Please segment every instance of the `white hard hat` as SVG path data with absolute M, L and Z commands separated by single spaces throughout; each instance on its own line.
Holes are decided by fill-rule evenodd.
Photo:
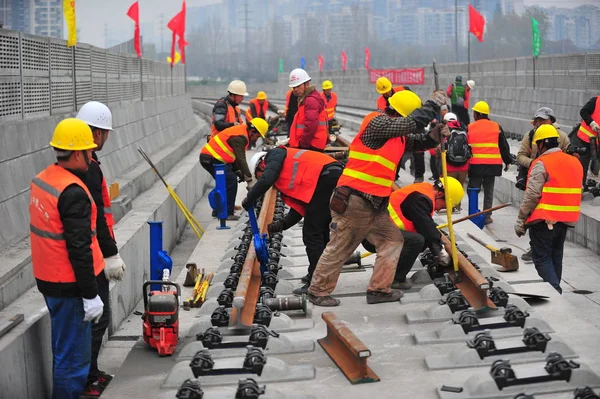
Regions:
M 310 76 L 308 74 L 304 69 L 300 68 L 295 68 L 297 69 L 292 70 L 289 76 L 289 87 L 293 88 L 311 80 Z
M 443 120 L 446 121 L 454 121 L 458 120 L 458 119 L 455 113 L 449 112 L 445 114 Z
M 83 121 L 89 125 L 89 126 L 106 130 L 113 130 L 112 125 L 112 114 L 109 108 L 103 103 L 95 101 L 91 101 L 84 104 L 79 111 L 76 118 Z
M 471 90 L 472 89 L 475 87 L 475 83 L 474 80 L 469 80 L 468 79 L 467 84 Z
M 256 175 L 256 169 L 259 163 L 264 157 L 267 153 L 268 152 L 262 151 L 255 153 L 251 158 L 248 165 L 251 172 L 255 177 Z
M 239 80 L 232 80 L 228 86 L 227 91 L 233 94 L 245 96 L 246 96 L 250 95 L 248 94 L 246 85 L 243 81 Z

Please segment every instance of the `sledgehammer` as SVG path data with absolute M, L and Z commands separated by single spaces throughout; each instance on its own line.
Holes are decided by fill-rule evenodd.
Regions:
M 505 247 L 498 249 L 488 244 L 477 238 L 470 233 L 467 233 L 468 237 L 472 239 L 478 243 L 482 245 L 491 251 L 491 263 L 496 264 L 502 266 L 498 271 L 503 272 L 515 271 L 519 269 L 519 265 L 518 258 L 512 254 L 512 249 L 508 247 Z

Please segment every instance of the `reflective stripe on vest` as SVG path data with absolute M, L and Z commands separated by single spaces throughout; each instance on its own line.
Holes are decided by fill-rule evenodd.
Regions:
M 337 161 L 328 155 L 320 152 L 286 147 L 280 147 L 285 149 L 287 153 L 278 177 L 274 184 L 277 189 L 281 192 L 283 201 L 302 215 L 304 215 L 305 207 L 311 200 L 314 194 L 322 171 L 325 166 L 337 162 Z
M 74 271 L 70 261 L 64 234 L 64 229 L 58 208 L 58 200 L 64 189 L 72 185 L 76 185 L 82 188 L 88 197 L 91 207 L 91 243 L 90 248 L 92 253 L 94 273 L 98 275 L 104 268 L 104 259 L 96 235 L 96 226 L 97 208 L 89 191 L 85 185 L 77 176 L 57 165 L 51 165 L 36 176 L 31 182 L 30 219 L 30 236 L 33 270 L 35 278 L 40 280 L 57 283 L 71 283 L 76 282 Z
M 231 127 L 219 133 L 214 137 L 210 139 L 208 143 L 202 148 L 201 153 L 210 155 L 218 161 L 228 164 L 233 163 L 236 159 L 236 155 L 228 142 L 229 138 L 236 136 L 244 136 L 247 140 L 246 147 L 247 149 L 249 143 L 247 131 L 247 126 L 244 124 Z
M 577 137 L 586 143 L 590 143 L 590 139 L 593 138 L 598 137 L 598 135 L 586 122 L 582 120 L 580 127 L 577 133 Z M 600 123 L 600 96 L 597 96 L 594 111 L 591 116 L 592 120 L 597 121 L 595 122 Z
M 502 160 L 498 140 L 500 132 L 500 128 L 497 123 L 486 119 L 480 119 L 470 124 L 468 128 L 468 142 L 472 149 L 472 158 L 470 161 L 471 164 L 478 164 L 489 165 L 502 164 Z
M 372 120 L 377 116 L 388 117 L 378 112 L 372 112 L 365 117 L 360 127 L 358 135 L 354 138 L 350 146 L 348 162 L 338 182 L 338 186 L 346 186 L 365 193 L 381 197 L 389 197 L 396 174 L 397 166 L 404 152 L 405 143 L 404 138 L 400 137 L 389 139 L 381 148 L 374 150 L 366 146 L 362 142 L 362 136 Z
M 582 191 L 581 184 L 583 177 L 583 170 L 579 161 L 573 157 L 560 151 L 556 151 L 543 154 L 532 162 L 529 174 L 537 162 L 542 162 L 548 176 L 548 180 L 544 184 L 541 197 L 536 207 L 525 223 L 529 223 L 540 220 L 570 223 L 574 223 L 579 219 L 581 198 Z
M 324 93 L 322 93 L 322 95 L 325 101 L 325 108 L 327 115 L 328 120 L 331 120 L 335 115 L 335 111 L 337 104 L 337 94 L 333 92 L 330 92 L 330 97 L 328 100 Z
M 401 188 L 393 192 L 390 196 L 388 207 L 388 211 L 392 220 L 399 229 L 413 232 L 417 232 L 414 225 L 411 220 L 410 220 L 403 215 L 401 206 L 405 199 L 412 193 L 417 192 L 425 196 L 431 200 L 433 205 L 435 202 L 435 193 L 432 185 L 428 183 L 415 183 Z M 434 205 L 432 207 L 431 217 L 434 213 Z

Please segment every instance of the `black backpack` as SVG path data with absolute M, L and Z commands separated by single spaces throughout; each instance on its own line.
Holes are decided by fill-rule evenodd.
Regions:
M 453 129 L 447 141 L 447 162 L 453 166 L 464 166 L 472 156 L 471 148 L 468 143 L 467 133 L 461 129 Z

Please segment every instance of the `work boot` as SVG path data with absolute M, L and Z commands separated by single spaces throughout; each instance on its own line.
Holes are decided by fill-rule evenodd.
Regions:
M 233 214 L 229 214 L 227 218 L 225 219 L 228 221 L 236 221 L 240 219 L 240 216 Z
M 457 214 L 462 212 L 462 209 L 460 205 L 458 206 L 453 207 L 452 212 L 453 214 Z
M 395 302 L 400 300 L 403 296 L 403 292 L 398 290 L 392 290 L 388 293 L 379 291 L 367 291 L 366 295 L 368 304 L 374 304 L 388 302 Z
M 532 261 L 532 251 L 531 246 L 521 257 L 521 259 L 525 262 L 531 263 Z
M 493 223 L 493 219 L 490 217 L 489 217 L 485 219 L 485 225 L 488 225 Z
M 312 275 L 310 274 L 308 274 L 306 275 L 301 278 L 301 282 L 304 283 L 309 283 L 311 281 L 312 277 Z
M 345 265 L 358 264 L 359 268 L 361 265 L 361 255 L 360 251 L 355 251 L 347 260 L 344 264 Z
M 217 218 L 217 214 L 216 210 L 213 210 L 211 214 L 211 215 L 213 218 Z
M 433 181 L 438 180 L 435 176 L 431 176 L 428 180 Z
M 312 303 L 317 306 L 328 307 L 332 307 L 339 306 L 340 302 L 339 300 L 334 298 L 330 296 L 316 296 L 309 293 L 307 295 L 308 300 Z
M 84 392 L 81 394 L 80 399 L 83 399 L 100 397 L 105 387 L 101 386 L 98 380 L 93 382 L 88 384 L 87 383 L 85 389 L 84 387 Z
M 424 181 L 424 177 L 422 176 L 420 177 L 415 177 L 414 182 L 415 183 L 422 183 Z
M 301 287 L 293 290 L 293 294 L 298 295 L 300 296 L 308 293 L 308 290 L 310 286 L 310 281 L 306 283 Z
M 392 283 L 391 287 L 392 289 L 401 290 L 410 290 L 413 286 L 414 285 L 410 282 L 405 280 L 406 281 L 402 281 L 394 280 Z
M 113 376 L 103 371 L 99 371 L 99 374 L 97 378 L 97 382 L 104 388 L 108 385 L 113 378 Z

